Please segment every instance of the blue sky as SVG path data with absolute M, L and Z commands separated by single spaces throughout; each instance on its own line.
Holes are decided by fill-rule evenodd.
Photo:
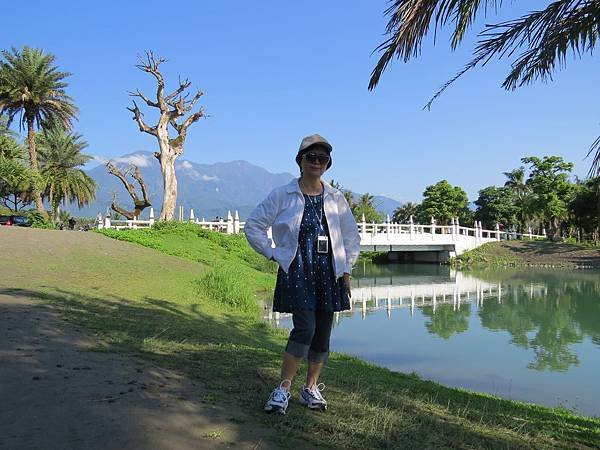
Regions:
M 424 187 L 444 178 L 466 190 L 473 202 L 480 188 L 504 183 L 502 172 L 518 167 L 522 156 L 558 155 L 575 164 L 574 175 L 585 176 L 591 162 L 583 158 L 600 131 L 600 114 L 598 110 L 600 62 L 598 58 L 568 59 L 566 69 L 557 73 L 552 83 L 538 83 L 509 93 L 499 87 L 510 66 L 507 61 L 493 62 L 464 76 L 444 93 L 428 112 L 421 109 L 433 93 L 469 59 L 475 36 L 470 36 L 459 50 L 451 53 L 445 32 L 439 35 L 436 45 L 426 38 L 421 57 L 406 64 L 396 61 L 385 74 L 374 93 L 367 90 L 370 73 L 378 58 L 370 53 L 383 39 L 385 1 L 221 2 L 82 2 L 33 0 L 26 11 L 14 1 L 3 5 L 3 15 L 10 18 L 0 26 L 0 48 L 34 46 L 56 55 L 60 69 L 71 72 L 69 92 L 81 110 L 76 129 L 89 142 L 88 153 L 105 159 L 141 150 L 155 151 L 156 143 L 151 136 L 140 133 L 126 108 L 132 103 L 126 92 L 138 88 L 150 95 L 155 88 L 150 77 L 133 67 L 146 48 L 170 60 L 162 66 L 169 88 L 177 88 L 177 75 L 191 79 L 193 86 L 206 92 L 202 103 L 210 117 L 191 127 L 183 158 L 202 163 L 243 159 L 274 172 L 298 172 L 293 159 L 302 136 L 317 132 L 328 138 L 334 146 L 332 169 L 325 175 L 354 191 L 386 195 L 401 201 L 420 201 Z M 515 17 L 515 6 L 507 1 L 500 18 Z M 533 0 L 526 5 L 541 8 L 549 2 Z M 485 22 L 497 21 L 489 16 Z

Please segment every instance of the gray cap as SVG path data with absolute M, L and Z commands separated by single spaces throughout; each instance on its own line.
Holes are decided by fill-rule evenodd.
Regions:
M 312 134 L 314 135 L 307 136 L 302 139 L 296 158 L 296 163 L 300 166 L 302 155 L 308 151 L 310 147 L 317 145 L 322 146 L 329 154 L 333 150 L 331 145 L 325 138 L 318 134 Z M 330 158 L 327 168 L 331 166 L 332 162 Z

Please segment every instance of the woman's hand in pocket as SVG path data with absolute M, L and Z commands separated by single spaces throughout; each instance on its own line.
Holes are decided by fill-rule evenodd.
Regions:
M 349 297 L 351 298 L 351 291 L 350 278 L 350 274 L 346 273 L 344 273 L 343 276 L 343 281 L 346 288 L 348 292 Z

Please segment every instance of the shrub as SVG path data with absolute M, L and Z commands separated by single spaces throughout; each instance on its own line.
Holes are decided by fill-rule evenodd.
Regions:
M 21 213 L 28 218 L 34 228 L 52 229 L 56 229 L 56 225 L 50 222 L 46 221 L 41 213 L 36 210 L 29 210 Z
M 198 281 L 199 286 L 208 297 L 239 311 L 247 312 L 256 311 L 257 303 L 251 288 L 251 283 L 239 267 L 224 263 L 220 263 L 200 277 Z

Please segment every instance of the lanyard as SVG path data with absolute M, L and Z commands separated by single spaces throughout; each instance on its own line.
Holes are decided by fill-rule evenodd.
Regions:
M 324 234 L 324 228 L 322 222 L 323 214 L 324 216 L 323 194 L 318 194 L 321 198 L 321 213 L 320 217 L 315 207 L 312 199 L 310 195 L 306 194 L 319 224 L 320 229 Z

